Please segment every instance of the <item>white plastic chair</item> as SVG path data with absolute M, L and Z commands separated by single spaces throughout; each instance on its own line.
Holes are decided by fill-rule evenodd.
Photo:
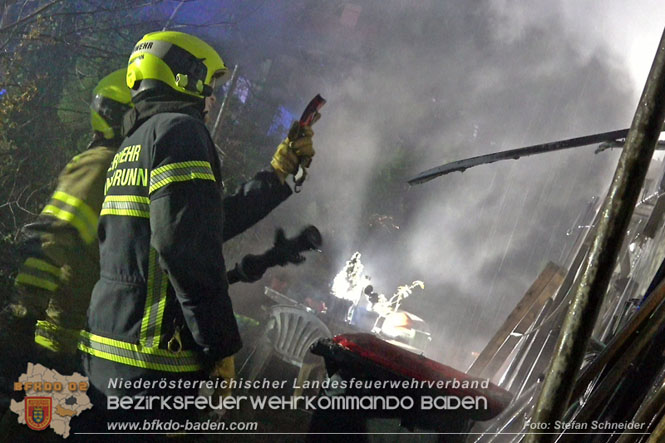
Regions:
M 273 355 L 282 360 L 301 369 L 304 358 L 312 344 L 321 338 L 328 338 L 333 337 L 327 326 L 311 312 L 295 306 L 277 305 L 272 307 L 265 331 L 254 351 L 241 371 L 247 374 L 246 379 L 255 380 L 264 370 L 266 365 Z

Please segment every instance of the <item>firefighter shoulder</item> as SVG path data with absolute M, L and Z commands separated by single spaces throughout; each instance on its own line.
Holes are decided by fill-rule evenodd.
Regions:
M 25 259 L 16 278 L 17 296 L 11 308 L 16 317 L 36 320 L 34 327 L 35 342 L 48 350 L 61 353 L 70 358 L 76 351 L 79 331 L 85 326 L 85 316 L 92 289 L 98 277 L 99 257 L 97 238 L 97 223 L 102 204 L 104 183 L 107 170 L 119 144 L 121 115 L 130 108 L 131 95 L 124 82 L 126 70 L 122 69 L 105 76 L 94 89 L 90 108 L 93 139 L 87 150 L 73 158 L 59 175 L 56 189 L 36 221 L 23 229 L 26 239 L 22 247 Z
M 235 193 L 223 198 L 221 188 L 221 169 L 213 143 L 203 121 L 204 101 L 212 92 L 215 77 L 225 74 L 226 68 L 218 53 L 199 38 L 179 32 L 164 31 L 148 34 L 136 44 L 129 60 L 127 82 L 132 90 L 135 107 L 125 118 L 123 129 L 127 136 L 108 170 L 99 226 L 100 246 L 100 279 L 94 287 L 88 317 L 88 330 L 82 333 L 79 348 L 85 356 L 84 368 L 92 384 L 105 394 L 109 378 L 121 372 L 127 376 L 162 376 L 211 370 L 240 349 L 241 342 L 228 293 L 221 243 L 251 227 L 291 194 L 291 189 L 269 169 L 261 171 Z

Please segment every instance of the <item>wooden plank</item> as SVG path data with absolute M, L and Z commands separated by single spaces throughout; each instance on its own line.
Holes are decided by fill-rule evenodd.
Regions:
M 561 268 L 560 272 L 555 272 L 545 286 L 536 299 L 529 310 L 512 332 L 524 334 L 534 322 L 540 310 L 547 300 L 554 295 L 559 287 L 562 283 L 565 276 L 564 272 Z M 508 338 L 491 359 L 481 373 L 481 377 L 488 378 L 493 378 L 501 368 L 509 357 L 513 350 L 520 340 L 519 336 L 510 335 Z
M 552 285 L 561 284 L 565 271 L 556 264 L 549 262 L 525 294 L 521 300 L 473 363 L 467 372 L 471 375 L 478 376 L 485 372 L 485 369 L 498 352 L 507 341 L 512 342 L 510 334 L 514 331 L 517 326 L 525 327 L 521 323 L 529 314 L 532 310 L 536 311 L 531 319 L 532 323 L 537 311 L 551 294 L 544 289 L 551 288 L 550 282 L 555 279 Z M 511 344 L 514 348 L 515 343 Z
M 538 277 L 532 284 L 518 304 L 476 359 L 468 371 L 469 374 L 479 376 L 489 362 L 526 314 L 530 310 L 533 303 L 555 273 L 557 266 L 550 262 L 545 267 Z
M 562 283 L 565 276 L 565 270 L 559 268 L 557 272 L 554 274 L 536 300 L 532 307 L 515 329 L 515 332 L 524 333 L 532 325 L 545 302 L 548 298 L 554 295 Z

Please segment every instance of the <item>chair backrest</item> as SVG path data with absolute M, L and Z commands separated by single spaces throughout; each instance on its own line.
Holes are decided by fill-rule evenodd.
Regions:
M 283 360 L 300 367 L 306 354 L 313 343 L 321 338 L 331 338 L 332 334 L 324 323 L 312 313 L 299 307 L 283 305 L 277 305 L 271 308 L 270 320 L 273 348 L 276 355 Z

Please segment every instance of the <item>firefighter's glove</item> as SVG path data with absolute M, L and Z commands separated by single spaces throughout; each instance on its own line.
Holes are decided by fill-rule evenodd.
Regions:
M 229 356 L 216 362 L 210 374 L 210 378 L 214 380 L 217 378 L 226 380 L 225 388 L 219 388 L 214 391 L 212 403 L 216 405 L 221 399 L 218 397 L 229 397 L 232 393 L 232 389 L 228 387 L 231 379 L 235 378 L 235 371 L 234 356 Z
M 313 132 L 310 126 L 306 126 L 300 130 L 300 136 L 291 141 L 291 137 L 287 137 L 278 147 L 271 161 L 271 165 L 283 184 L 288 176 L 288 175 L 297 173 L 299 164 L 307 169 L 311 164 L 312 158 L 315 154 L 313 146 Z
M 232 389 L 228 387 L 231 379 L 235 378 L 234 356 L 230 356 L 219 360 L 214 364 L 208 373 L 209 377 L 212 382 L 217 382 L 218 388 L 210 387 L 203 385 L 199 391 L 199 395 L 209 397 L 210 399 L 210 405 L 204 413 L 203 419 L 213 422 L 219 422 L 223 420 L 227 411 L 221 407 L 220 403 L 224 400 L 223 399 L 232 395 Z M 223 379 L 224 381 L 225 388 L 221 387 Z

